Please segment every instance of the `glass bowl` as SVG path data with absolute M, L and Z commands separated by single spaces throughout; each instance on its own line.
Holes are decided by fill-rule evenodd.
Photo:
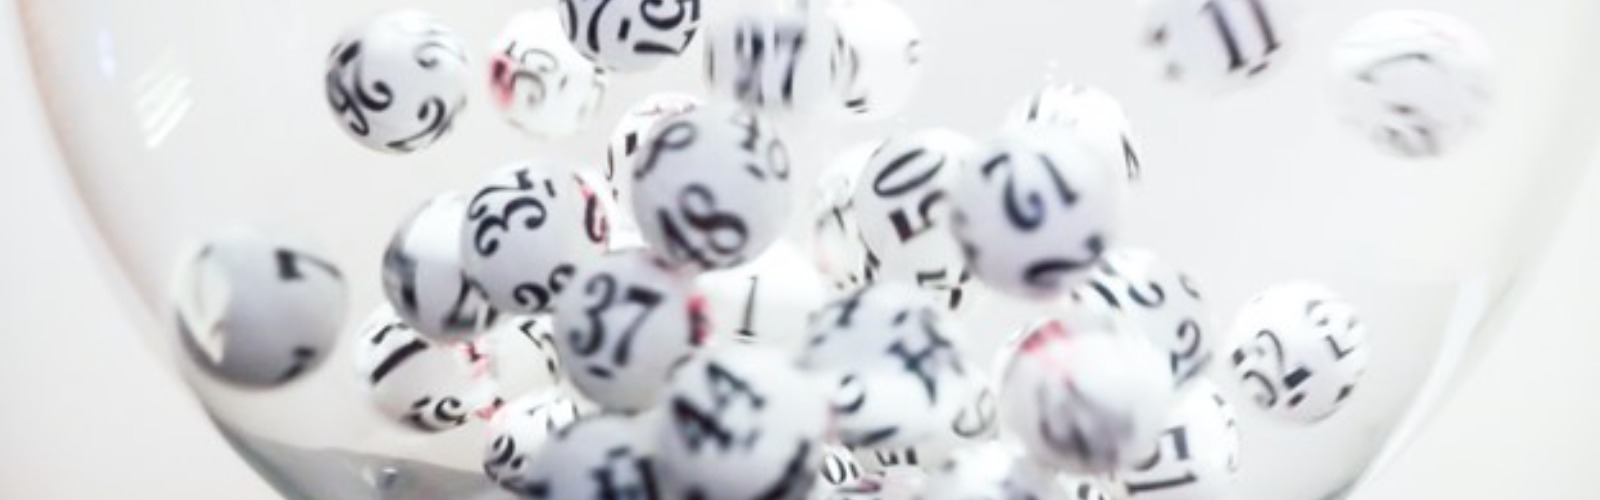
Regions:
M 1341 414 L 1312 427 L 1287 425 L 1241 410 L 1242 466 L 1234 499 L 1325 499 L 1346 493 L 1425 416 L 1428 406 L 1496 330 L 1523 265 L 1544 246 L 1579 174 L 1597 126 L 1596 73 L 1569 61 L 1600 40 L 1585 24 L 1580 1 L 1420 0 L 1403 4 L 1448 12 L 1474 23 L 1497 52 L 1496 106 L 1481 130 L 1443 159 L 1410 162 L 1386 156 L 1335 121 L 1326 87 L 1328 50 L 1343 28 L 1365 15 L 1403 5 L 1379 0 L 1320 2 L 1298 21 L 1293 52 L 1269 78 L 1234 92 L 1210 93 L 1165 82 L 1143 41 L 1135 2 L 1088 2 L 919 0 L 903 2 L 922 30 L 925 73 L 907 111 L 888 121 L 795 129 L 789 140 L 800 187 L 809 186 L 837 150 L 896 131 L 937 125 L 982 138 L 991 135 L 1014 102 L 1046 83 L 1076 81 L 1104 88 L 1122 100 L 1142 144 L 1143 181 L 1132 197 L 1127 241 L 1175 258 L 1206 283 L 1217 318 L 1224 319 L 1258 289 L 1293 278 L 1317 278 L 1339 290 L 1366 314 L 1372 358 L 1361 389 Z M 72 180 L 132 293 L 126 302 L 159 327 L 144 332 L 151 347 L 183 374 L 218 427 L 246 460 L 290 498 L 491 498 L 502 494 L 482 477 L 483 423 L 475 420 L 456 432 L 424 436 L 387 423 L 368 407 L 352 374 L 348 341 L 303 379 L 268 391 L 215 382 L 185 356 L 167 288 L 175 262 L 197 238 L 238 223 L 302 234 L 342 267 L 350 290 L 346 338 L 382 299 L 380 261 L 394 226 L 418 203 L 441 191 L 467 188 L 488 172 L 518 159 L 549 155 L 601 167 L 611 127 L 629 105 L 656 91 L 702 94 L 700 50 L 643 74 L 614 75 L 597 117 L 575 136 L 553 141 L 533 139 L 510 126 L 488 105 L 488 43 L 514 13 L 555 1 L 415 2 L 461 34 L 476 65 L 468 106 L 443 141 L 414 155 L 379 154 L 354 144 L 329 114 L 323 83 L 327 53 L 343 30 L 393 6 L 379 1 L 23 0 L 20 4 L 33 66 Z M 1015 307 L 982 297 L 960 318 L 985 351 L 1027 322 Z M 808 233 L 799 221 L 787 238 L 802 249 Z M 705 5 L 711 18 L 732 0 Z

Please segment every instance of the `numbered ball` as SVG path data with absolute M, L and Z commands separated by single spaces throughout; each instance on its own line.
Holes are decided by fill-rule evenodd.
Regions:
M 829 296 L 821 278 L 793 243 L 780 241 L 755 261 L 736 268 L 705 273 L 696 278 L 697 287 L 707 303 L 713 339 L 761 344 L 792 355 L 798 355 L 806 341 L 807 334 L 806 323 L 810 315 L 824 304 Z
M 464 197 L 455 193 L 447 193 L 432 199 L 413 212 L 392 236 L 384 254 L 382 276 L 387 301 L 411 327 L 434 341 L 447 342 L 472 340 L 483 333 L 486 326 L 494 320 L 495 313 L 480 291 L 462 271 L 463 259 L 460 236 L 464 228 L 462 216 L 469 207 Z
M 247 228 L 231 228 L 210 238 L 179 262 L 172 293 L 178 314 L 176 321 L 181 341 L 194 363 L 225 381 L 252 386 L 275 386 L 291 382 L 319 366 L 337 337 L 346 313 L 346 290 L 342 272 L 331 263 L 297 246 Z
M 1186 274 L 1172 267 L 1149 251 L 1137 249 L 1119 249 L 1108 252 L 1096 267 L 1089 282 L 1076 288 L 1071 296 L 1075 304 L 1106 309 L 1122 314 L 1132 321 L 1167 358 L 1174 380 L 1183 385 L 1201 375 L 1210 364 L 1221 335 L 1212 329 L 1213 323 L 1194 281 Z
M 1118 474 L 1129 498 L 1143 500 L 1218 500 L 1228 495 L 1238 468 L 1237 458 L 1239 441 L 1233 409 L 1210 381 L 1202 380 L 1184 391 L 1167 422 L 1168 426 L 1146 458 L 1132 467 Z
M 537 450 L 526 468 L 532 474 L 509 490 L 524 498 L 576 499 L 581 498 L 627 498 L 641 500 L 653 500 L 665 498 L 658 489 L 663 478 L 658 472 L 662 464 L 653 448 L 648 419 L 615 414 L 603 414 L 582 418 L 556 433 Z
M 328 103 L 342 129 L 363 146 L 379 151 L 394 153 L 411 153 L 429 147 L 451 129 L 455 116 L 465 105 L 469 66 L 462 44 L 456 35 L 430 15 L 417 10 L 402 10 L 381 15 L 345 33 L 330 53 L 325 81 Z
M 652 406 L 665 385 L 670 369 L 702 343 L 706 334 L 703 301 L 693 294 L 690 278 L 675 271 L 644 252 L 614 253 L 597 259 L 574 278 L 571 289 L 558 296 L 554 319 L 556 327 L 555 344 L 568 379 L 587 397 L 607 410 L 635 412 Z
M 861 238 L 853 197 L 860 174 L 879 143 L 869 142 L 852 147 L 842 152 L 820 176 L 812 199 L 816 201 L 812 210 L 812 253 L 816 266 L 828 280 L 834 289 L 840 291 L 853 290 L 867 284 L 867 249 Z
M 968 277 L 960 246 L 950 232 L 949 189 L 975 149 L 975 144 L 963 135 L 944 129 L 930 129 L 894 136 L 885 140 L 871 156 L 858 179 L 853 201 L 862 240 L 868 250 L 866 267 L 868 280 L 883 280 L 913 283 L 949 302 L 951 310 L 959 307 L 962 297 L 959 291 Z
M 787 225 L 791 204 L 789 156 L 782 142 L 763 118 L 751 112 L 720 107 L 707 107 L 687 112 L 662 122 L 653 133 L 635 170 L 633 210 L 645 239 L 657 253 L 674 262 L 700 270 L 728 268 L 753 260 L 777 240 Z
M 958 450 L 930 474 L 921 498 L 925 500 L 951 500 L 980 498 L 1003 499 L 1061 499 L 1067 496 L 1049 469 L 1025 456 L 1022 450 L 1001 442 L 991 442 Z
M 1310 282 L 1293 282 L 1272 287 L 1255 296 L 1241 309 L 1234 323 L 1231 361 L 1235 383 L 1257 406 L 1273 416 L 1305 423 L 1317 422 L 1332 415 L 1344 406 L 1366 368 L 1369 356 L 1365 343 L 1366 331 L 1355 309 L 1326 286 Z
M 658 124 L 664 120 L 692 110 L 701 106 L 703 101 L 693 96 L 671 92 L 653 94 L 630 107 L 621 118 L 612 133 L 608 145 L 605 178 L 614 188 L 613 196 L 621 206 L 631 207 L 633 170 L 638 156 Z
M 465 424 L 469 416 L 492 403 L 494 388 L 491 380 L 479 375 L 478 358 L 467 344 L 437 344 L 430 342 L 398 318 L 390 308 L 382 306 L 365 322 L 355 350 L 356 366 L 371 402 L 380 413 L 415 430 L 426 432 L 437 432 L 455 428 Z
M 1165 63 L 1165 74 L 1168 79 L 1214 91 L 1230 89 L 1258 79 L 1272 68 L 1283 64 L 1282 60 L 1295 41 L 1293 21 L 1298 10 L 1300 0 L 1151 0 L 1146 3 L 1146 43 L 1160 53 Z
M 637 72 L 651 69 L 682 54 L 694 39 L 701 17 L 700 0 L 561 0 L 562 23 L 569 40 L 577 50 L 603 68 L 621 72 Z
M 497 309 L 510 313 L 528 314 L 549 311 L 556 295 L 584 263 L 595 258 L 606 249 L 608 226 L 602 204 L 603 195 L 581 177 L 573 174 L 557 174 L 559 166 L 543 161 L 529 161 L 512 165 L 495 172 L 482 183 L 464 209 L 456 214 L 460 221 L 457 239 L 463 270 Z
M 758 110 L 808 113 L 822 109 L 831 109 L 838 95 L 830 68 L 831 45 L 827 42 L 834 39 L 832 26 L 822 17 L 800 13 L 748 12 L 711 27 L 705 60 L 709 92 Z
M 1058 126 L 1070 130 L 1079 142 L 1098 155 L 1104 164 L 1121 167 L 1114 172 L 1128 182 L 1138 181 L 1142 168 L 1138 154 L 1137 142 L 1132 132 L 1130 123 L 1120 103 L 1108 93 L 1095 87 L 1076 84 L 1046 86 L 1013 106 L 1006 122 L 1006 129 L 1016 129 L 1036 125 Z
M 903 8 L 889 0 L 846 0 L 834 3 L 828 14 L 836 29 L 831 65 L 836 78 L 842 103 L 848 115 L 865 120 L 875 120 L 892 116 L 904 108 L 914 95 L 921 78 L 921 36 L 919 30 Z
M 870 448 L 905 446 L 931 438 L 956 418 L 971 389 L 961 355 L 961 331 L 928 298 L 909 285 L 882 282 L 828 304 L 812 318 L 807 346 L 800 359 L 803 367 L 836 382 L 833 401 L 841 442 L 853 447 Z
M 1108 473 L 1135 462 L 1161 431 L 1171 405 L 1173 382 L 1163 357 L 1119 316 L 1092 311 L 1069 311 L 1030 329 L 1001 371 L 1000 407 L 1001 425 L 1023 443 L 1031 456 L 1070 471 L 1084 473 Z
M 1392 11 L 1374 15 L 1353 25 L 1332 51 L 1333 92 L 1343 121 L 1369 138 L 1385 152 L 1407 158 L 1440 156 L 1457 143 L 1479 122 L 1491 100 L 1490 83 L 1491 57 L 1486 41 L 1468 24 L 1446 15 L 1419 11 Z
M 484 454 L 483 469 L 489 479 L 508 491 L 525 492 L 540 479 L 540 471 L 533 469 L 534 458 L 549 439 L 580 418 L 580 412 L 575 403 L 555 390 L 527 394 L 500 408 L 490 422 L 491 441 Z
M 516 14 L 492 44 L 489 81 L 494 104 L 511 123 L 531 135 L 542 138 L 557 138 L 570 135 L 584 126 L 593 115 L 603 98 L 607 87 L 607 79 L 603 71 L 582 55 L 561 35 L 559 15 L 554 8 L 542 8 Z
M 499 398 L 506 400 L 514 399 L 522 395 L 559 387 L 563 380 L 561 365 L 554 343 L 554 331 L 551 318 L 546 315 L 502 318 L 478 341 L 475 348 L 487 358 L 489 373 L 497 385 Z
M 952 197 L 955 214 L 953 228 L 973 275 L 991 287 L 1020 298 L 1047 298 L 1062 294 L 1088 279 L 1093 265 L 1116 240 L 1121 209 L 1119 181 L 1100 157 L 1072 135 L 1059 128 L 1040 126 L 1008 131 L 981 148 L 970 167 L 959 173 Z
M 825 450 L 822 440 L 831 427 L 826 394 L 785 355 L 763 347 L 733 344 L 702 352 L 673 373 L 670 389 L 660 403 L 663 415 L 657 433 L 663 475 L 667 479 L 669 498 L 737 499 L 756 498 L 797 498 L 811 491 Z

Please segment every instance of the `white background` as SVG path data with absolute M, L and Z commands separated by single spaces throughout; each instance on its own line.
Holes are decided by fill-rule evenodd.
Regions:
M 0 386 L 7 396 L 0 422 L 0 498 L 212 498 L 272 498 L 271 492 L 223 444 L 172 370 L 160 364 L 112 289 L 120 285 L 84 222 L 83 208 L 74 200 L 37 102 L 10 2 L 4 2 L 0 30 L 0 163 L 0 234 L 6 234 L 0 276 L 6 277 L 0 311 L 8 331 L 0 337 Z M 1585 478 L 1586 448 L 1600 442 L 1600 436 L 1587 424 L 1600 418 L 1600 399 L 1585 382 L 1600 379 L 1600 370 L 1591 361 L 1600 350 L 1593 297 L 1599 269 L 1587 258 L 1600 250 L 1600 204 L 1586 202 L 1600 195 L 1600 178 L 1589 175 L 1549 257 L 1527 272 L 1514 314 L 1497 322 L 1505 331 L 1463 376 L 1456 392 L 1418 434 L 1417 445 L 1394 458 L 1392 470 L 1373 479 L 1367 498 L 1502 498 L 1534 494 L 1542 498 L 1596 498 L 1600 487 Z

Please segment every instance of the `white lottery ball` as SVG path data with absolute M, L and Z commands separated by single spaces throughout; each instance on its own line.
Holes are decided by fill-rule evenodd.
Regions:
M 751 112 L 723 107 L 704 107 L 672 117 L 654 129 L 633 173 L 633 210 L 644 238 L 658 254 L 674 262 L 700 270 L 729 268 L 754 259 L 781 236 L 786 228 L 791 208 L 790 168 L 788 152 L 767 121 Z
M 953 228 L 973 276 L 996 290 L 1021 298 L 1048 298 L 1063 294 L 1088 279 L 1093 265 L 1116 240 L 1122 204 L 1118 179 L 1100 157 L 1064 129 L 1042 126 L 1009 130 L 979 149 L 968 168 L 959 173 L 951 196 L 955 212 Z
M 809 341 L 800 359 L 802 367 L 836 382 L 833 401 L 841 441 L 852 447 L 872 448 L 905 446 L 933 437 L 953 421 L 972 390 L 961 355 L 962 335 L 957 326 L 925 295 L 909 285 L 880 282 L 828 304 L 811 319 Z
M 580 412 L 575 403 L 555 389 L 527 394 L 498 409 L 490 422 L 491 442 L 485 451 L 483 470 L 490 480 L 508 491 L 516 493 L 527 492 L 539 478 L 539 471 L 532 469 L 534 457 L 549 439 L 580 418 Z
M 179 261 L 172 292 L 177 308 L 180 340 L 197 365 L 224 380 L 250 386 L 276 386 L 293 381 L 317 367 L 333 346 L 346 315 L 346 288 L 342 273 L 335 265 L 298 246 L 247 228 L 232 228 L 207 239 L 194 253 Z
M 654 500 L 665 498 L 659 489 L 661 462 L 653 448 L 650 419 L 614 414 L 601 414 L 580 419 L 556 433 L 538 449 L 527 468 L 532 474 L 515 492 L 524 498 L 576 499 L 591 498 L 626 498 L 638 500 Z
M 384 290 L 389 303 L 408 324 L 432 340 L 446 342 L 471 340 L 482 334 L 485 326 L 493 321 L 496 314 L 481 292 L 462 271 L 463 255 L 460 240 L 465 214 L 468 206 L 465 198 L 457 193 L 448 193 L 433 198 L 414 211 L 396 231 L 389 242 L 384 255 L 382 271 Z
M 949 458 L 935 468 L 928 478 L 920 500 L 960 500 L 977 498 L 996 499 L 1062 499 L 1065 495 L 1049 468 L 1033 461 L 1022 450 L 1003 442 L 989 442 L 955 451 Z
M 949 191 L 977 146 L 967 137 L 946 129 L 929 129 L 890 137 L 872 154 L 858 179 L 853 201 L 862 240 L 868 250 L 868 279 L 914 283 L 924 289 L 940 294 L 959 290 L 967 275 L 960 245 L 950 232 L 951 218 Z
M 1446 15 L 1419 11 L 1392 11 L 1374 15 L 1353 25 L 1332 51 L 1333 91 L 1342 119 L 1389 154 L 1410 158 L 1440 156 L 1457 143 L 1480 121 L 1491 100 L 1490 82 L 1491 55 L 1485 40 L 1468 24 Z
M 374 150 L 393 153 L 410 153 L 427 148 L 449 131 L 457 114 L 465 107 L 469 66 L 462 43 L 454 33 L 428 14 L 415 10 L 402 10 L 381 15 L 345 34 L 330 53 L 325 81 L 328 103 L 341 127 L 360 144 Z
M 601 103 L 607 87 L 607 79 L 603 71 L 582 55 L 562 36 L 558 11 L 551 7 L 528 11 L 515 15 L 494 41 L 491 49 L 489 82 L 494 104 L 513 125 L 534 136 L 544 138 L 557 138 L 571 135 L 587 123 Z
M 419 431 L 436 432 L 455 428 L 465 424 L 469 416 L 492 403 L 494 388 L 491 380 L 481 376 L 467 344 L 442 344 L 430 342 L 398 318 L 388 306 L 380 306 L 364 324 L 355 349 L 356 367 L 374 407 L 386 417 Z
M 461 220 L 457 240 L 464 273 L 473 280 L 496 308 L 509 313 L 529 314 L 549 311 L 556 296 L 581 266 L 605 250 L 608 230 L 601 204 L 604 195 L 573 174 L 558 173 L 559 166 L 536 160 L 517 163 L 496 171 L 481 183 L 466 206 L 457 216 Z
M 844 108 L 849 116 L 866 120 L 882 119 L 896 114 L 909 103 L 921 79 L 921 36 L 917 27 L 901 6 L 889 0 L 842 0 L 834 3 L 828 14 L 835 27 L 837 35 L 832 56 L 832 64 Z
M 1279 65 L 1296 42 L 1294 21 L 1300 0 L 1147 0 L 1145 4 L 1146 16 L 1146 43 L 1161 54 L 1167 78 L 1210 91 L 1229 90 L 1257 80 Z
M 704 351 L 674 372 L 670 388 L 661 403 L 663 417 L 656 432 L 663 474 L 668 484 L 669 498 L 702 498 L 708 500 L 757 498 L 801 498 L 812 490 L 825 449 L 822 441 L 831 426 L 825 391 L 797 368 L 788 356 L 764 347 L 734 344 Z
M 560 387 L 563 380 L 563 373 L 554 341 L 553 320 L 547 315 L 503 317 L 477 342 L 479 350 L 487 357 L 489 372 L 495 381 L 501 398 L 509 400 L 525 394 Z
M 1234 376 L 1231 380 L 1261 409 L 1274 416 L 1303 423 L 1317 422 L 1332 415 L 1344 406 L 1366 368 L 1370 354 L 1365 343 L 1366 331 L 1355 309 L 1326 286 L 1310 282 L 1293 282 L 1272 287 L 1251 299 L 1240 311 L 1233 324 L 1231 362 Z
M 838 95 L 830 69 L 832 50 L 833 28 L 826 18 L 798 13 L 764 12 L 748 12 L 715 24 L 710 28 L 705 65 L 711 94 L 763 111 L 797 112 L 803 115 L 823 109 L 833 109 Z
M 605 178 L 614 188 L 613 196 L 622 207 L 631 207 L 631 199 L 633 171 L 638 155 L 651 138 L 657 124 L 667 119 L 702 106 L 702 100 L 686 94 L 666 92 L 653 94 L 636 103 L 625 112 L 613 130 L 608 143 Z
M 806 323 L 810 315 L 827 301 L 829 294 L 821 278 L 795 244 L 780 240 L 756 260 L 736 268 L 705 273 L 696 278 L 699 292 L 705 298 L 713 339 L 762 344 L 783 352 L 797 355 L 805 344 L 807 336 Z
M 623 72 L 635 72 L 648 70 L 677 57 L 688 48 L 699 28 L 701 17 L 700 0 L 561 0 L 563 28 L 573 46 L 581 53 L 605 69 Z
M 867 249 L 861 239 L 854 201 L 854 194 L 860 174 L 878 144 L 871 142 L 852 147 L 840 154 L 820 176 L 813 197 L 811 235 L 813 260 L 835 291 L 853 290 L 867 284 Z
M 1076 84 L 1046 86 L 1012 107 L 1005 126 L 1012 129 L 1036 125 L 1047 125 L 1067 128 L 1077 137 L 1078 141 L 1100 156 L 1105 164 L 1119 167 L 1116 172 L 1130 183 L 1140 179 L 1142 166 L 1139 159 L 1137 143 L 1131 129 L 1131 124 L 1120 103 L 1108 93 L 1096 87 Z
M 1108 309 L 1124 315 L 1133 322 L 1168 359 L 1174 380 L 1182 385 L 1202 374 L 1210 364 L 1222 336 L 1214 327 L 1210 314 L 1194 281 L 1186 274 L 1172 267 L 1152 253 L 1141 249 L 1117 249 L 1108 252 L 1093 272 L 1092 279 L 1072 292 L 1073 302 L 1087 306 Z
M 1203 380 L 1183 392 L 1168 421 L 1168 426 L 1146 458 L 1117 476 L 1130 498 L 1141 500 L 1218 500 L 1227 497 L 1238 469 L 1239 439 L 1234 411 L 1212 382 Z
M 693 294 L 691 278 L 672 269 L 643 251 L 614 253 L 597 259 L 580 271 L 566 291 L 558 296 L 555 314 L 555 343 L 567 377 L 584 395 L 607 410 L 633 412 L 650 407 L 663 389 L 672 367 L 694 351 L 706 335 L 701 301 Z
M 1030 329 L 1002 371 L 999 405 L 1002 429 L 1017 437 L 1034 457 L 1069 471 L 1085 473 L 1108 473 L 1135 462 L 1161 432 L 1172 401 L 1173 382 L 1162 355 L 1141 335 L 1128 331 L 1131 327 L 1117 315 L 1087 311 L 1070 311 Z

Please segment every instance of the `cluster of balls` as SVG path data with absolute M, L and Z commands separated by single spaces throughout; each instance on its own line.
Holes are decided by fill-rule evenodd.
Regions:
M 1261 411 L 1303 424 L 1326 420 L 1346 404 L 1369 359 L 1356 309 L 1326 287 L 1306 281 L 1270 287 L 1242 307 L 1228 336 L 1217 333 L 1196 282 L 1165 259 L 1121 241 L 1124 197 L 1143 176 L 1128 120 L 1110 93 L 1080 85 L 1049 86 L 1021 100 L 995 137 L 980 142 L 943 128 L 905 132 L 844 152 L 821 177 L 810 213 L 811 245 L 803 248 L 781 239 L 795 210 L 790 155 L 769 114 L 827 115 L 839 119 L 879 119 L 900 112 L 917 85 L 922 46 L 912 18 L 891 0 L 844 0 L 752 10 L 702 26 L 699 0 L 567 0 L 512 18 L 487 61 L 491 97 L 510 123 L 535 135 L 558 138 L 582 129 L 603 99 L 608 78 L 668 65 L 703 37 L 710 99 L 659 93 L 630 108 L 615 131 L 604 169 L 586 170 L 551 158 L 506 165 L 474 186 L 428 199 L 399 225 L 381 262 L 386 301 L 359 330 L 357 364 L 374 408 L 418 432 L 448 432 L 475 418 L 490 422 L 482 470 L 502 488 L 528 498 L 1060 498 L 1217 499 L 1226 495 L 1239 466 L 1237 424 L 1226 394 L 1243 394 Z M 184 344 L 201 366 L 225 381 L 274 388 L 314 370 L 340 333 L 346 285 L 337 267 L 296 243 L 242 228 L 214 236 L 182 261 L 176 292 Z M 1405 156 L 1440 155 L 1481 113 L 1487 54 L 1468 28 L 1439 14 L 1394 11 L 1357 24 L 1335 52 L 1336 88 L 1345 117 L 1387 150 Z M 466 72 L 479 70 L 452 31 L 418 10 L 377 16 L 341 39 L 328 58 L 327 98 L 341 127 L 366 147 L 397 154 L 421 150 L 446 136 L 466 100 Z M 1169 62 L 1167 76 L 1209 88 L 1249 81 L 1269 70 L 1292 45 L 1288 3 L 1281 0 L 1158 0 L 1150 2 L 1150 41 Z M 973 364 L 967 331 L 955 318 L 969 285 L 1052 311 L 1006 340 L 987 372 Z M 1228 374 L 1215 383 L 1206 374 L 1217 358 Z

